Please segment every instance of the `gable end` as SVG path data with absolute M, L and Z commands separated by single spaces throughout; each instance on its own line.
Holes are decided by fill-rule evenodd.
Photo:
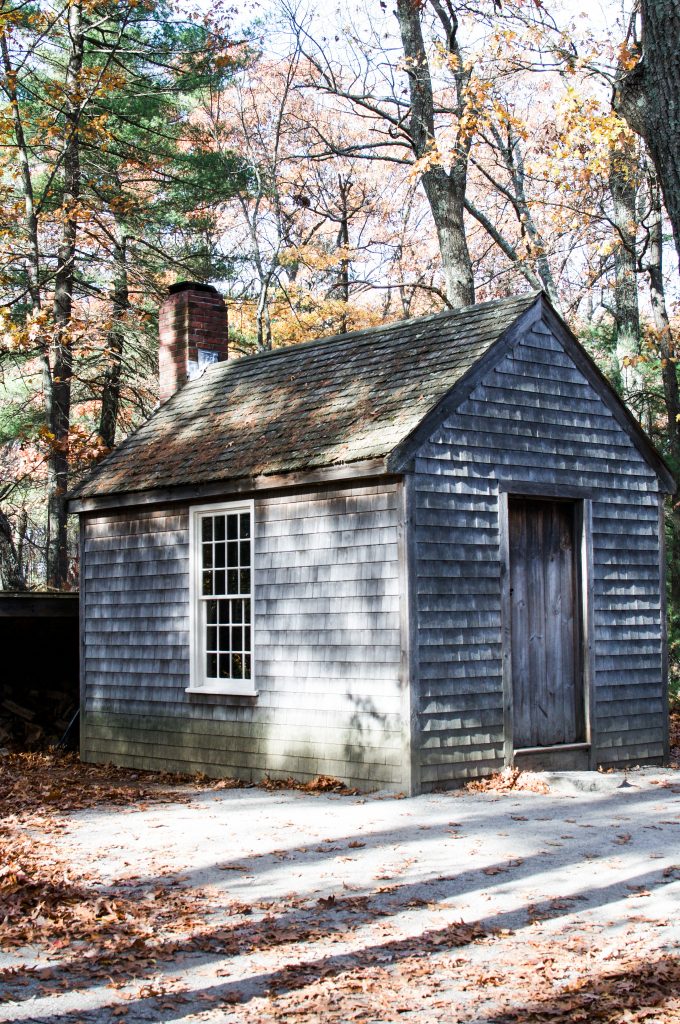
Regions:
M 399 473 L 407 471 L 412 460 L 423 444 L 425 444 L 436 430 L 457 408 L 464 399 L 486 375 L 524 336 L 541 317 L 540 295 L 536 301 L 511 325 L 473 366 L 420 422 L 412 432 L 392 450 L 386 461 L 388 472 Z
M 650 441 L 640 426 L 594 361 L 586 352 L 546 298 L 543 295 L 543 318 L 545 322 L 577 367 L 583 374 L 642 456 L 659 478 L 662 491 L 669 494 L 675 493 L 676 485 L 672 472 Z
M 523 313 L 474 366 L 423 419 L 414 431 L 393 450 L 387 461 L 388 470 L 397 473 L 406 471 L 420 448 L 494 367 L 515 347 L 536 323 L 543 321 L 617 421 L 645 461 L 657 475 L 663 492 L 673 495 L 676 485 L 671 471 L 593 360 L 585 351 L 544 294 L 540 294 L 533 305 Z

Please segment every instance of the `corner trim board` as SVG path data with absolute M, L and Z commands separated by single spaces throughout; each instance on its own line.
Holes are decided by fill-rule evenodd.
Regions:
M 501 491 L 498 496 L 499 550 L 501 602 L 501 647 L 503 696 L 504 766 L 512 766 L 514 761 L 513 717 L 512 656 L 511 635 L 512 612 L 510 586 L 509 493 Z
M 663 752 L 664 764 L 668 764 L 670 757 L 670 715 L 668 685 L 669 664 L 666 577 L 666 555 L 664 495 L 659 495 L 659 577 L 661 644 L 661 686 L 663 714 L 664 719 L 663 728 Z
M 415 549 L 415 480 L 411 474 L 405 474 L 400 489 L 400 518 L 398 530 L 398 549 L 400 584 L 400 673 L 403 759 L 406 789 L 409 795 L 418 795 L 421 791 L 420 764 L 419 699 L 417 608 Z
M 79 620 L 79 731 L 81 755 L 87 755 L 87 740 L 86 733 L 87 729 L 86 704 L 86 651 L 85 636 L 86 614 L 86 580 L 82 572 L 79 584 L 79 606 L 78 610 Z M 81 518 L 79 522 L 79 564 L 82 569 L 84 565 L 86 525 L 85 520 Z
M 583 683 L 586 740 L 590 747 L 589 766 L 593 771 L 597 766 L 596 748 L 596 724 L 594 660 L 594 642 L 595 632 L 592 593 L 594 559 L 593 554 L 592 525 L 592 500 L 585 498 L 580 506 L 580 519 L 581 552 L 580 567 L 581 604 L 581 667 Z

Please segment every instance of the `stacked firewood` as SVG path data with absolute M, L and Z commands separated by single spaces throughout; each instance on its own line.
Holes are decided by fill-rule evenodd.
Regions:
M 0 685 L 0 754 L 10 752 L 43 750 L 58 743 L 66 731 L 78 707 L 78 700 L 73 687 L 53 689 L 21 689 L 13 683 L 2 681 Z

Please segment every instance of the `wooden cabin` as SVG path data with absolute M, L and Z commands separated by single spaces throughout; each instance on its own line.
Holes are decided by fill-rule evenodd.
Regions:
M 82 756 L 88 761 L 243 778 L 332 775 L 356 786 L 417 792 L 452 786 L 511 764 L 568 769 L 663 763 L 668 746 L 662 502 L 674 485 L 669 469 L 543 294 L 528 294 L 241 358 L 227 358 L 224 307 L 214 288 L 176 285 L 161 313 L 161 406 L 148 421 L 105 459 L 71 496 L 81 522 Z

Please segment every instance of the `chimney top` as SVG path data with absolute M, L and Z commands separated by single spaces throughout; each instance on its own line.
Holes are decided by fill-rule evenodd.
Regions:
M 219 294 L 216 288 L 211 285 L 198 282 L 188 281 L 182 281 L 175 283 L 168 288 L 168 294 L 172 295 L 187 291 L 195 291 Z
M 193 282 L 178 282 L 170 287 L 168 293 L 159 310 L 159 396 L 162 404 L 189 380 L 199 375 L 203 369 L 211 363 L 227 359 L 228 355 L 227 328 L 227 311 L 223 300 L 217 289 L 210 285 Z

